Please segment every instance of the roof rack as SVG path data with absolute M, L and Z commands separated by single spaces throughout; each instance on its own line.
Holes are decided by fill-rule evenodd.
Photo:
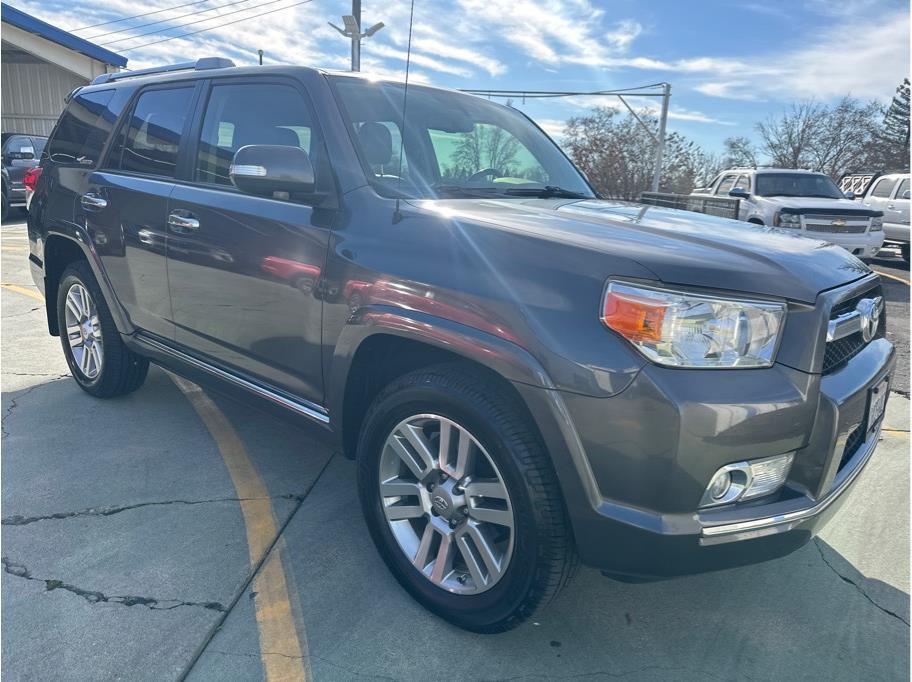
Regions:
M 231 60 L 224 58 L 209 57 L 201 58 L 194 62 L 189 62 L 137 70 L 103 74 L 98 76 L 90 82 L 92 86 L 122 79 L 169 72 L 189 70 L 205 70 L 235 67 L 235 63 Z

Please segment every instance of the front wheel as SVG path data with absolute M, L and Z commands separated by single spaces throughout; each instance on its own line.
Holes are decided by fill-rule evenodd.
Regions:
M 90 267 L 84 260 L 68 265 L 61 277 L 57 297 L 57 318 L 62 347 L 72 375 L 83 390 L 96 397 L 108 398 L 126 394 L 135 390 L 144 382 L 149 366 L 148 360 L 130 351 L 123 342 Z
M 566 513 L 551 462 L 517 400 L 488 377 L 459 365 L 439 365 L 397 378 L 378 395 L 365 418 L 358 449 L 359 490 L 365 517 L 377 549 L 399 582 L 425 607 L 460 627 L 479 632 L 500 632 L 516 626 L 549 601 L 568 580 L 577 563 Z

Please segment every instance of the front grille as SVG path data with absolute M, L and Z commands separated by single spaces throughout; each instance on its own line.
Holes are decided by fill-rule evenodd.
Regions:
M 865 438 L 866 425 L 864 423 L 860 425 L 848 436 L 840 463 L 839 467 L 840 471 L 853 457 L 864 442 Z
M 870 220 L 868 217 L 842 215 L 819 215 L 813 214 L 804 216 L 804 226 L 807 231 L 820 233 L 839 234 L 858 234 L 866 232 L 868 228 Z
M 826 345 L 822 370 L 824 374 L 829 373 L 847 362 L 861 351 L 867 345 L 860 331 L 842 338 L 828 342 Z M 853 310 L 861 299 L 882 296 L 882 291 L 879 286 L 837 304 L 831 309 L 830 320 Z M 875 339 L 884 337 L 886 332 L 886 309 L 885 305 L 881 312 L 878 328 L 873 338 Z

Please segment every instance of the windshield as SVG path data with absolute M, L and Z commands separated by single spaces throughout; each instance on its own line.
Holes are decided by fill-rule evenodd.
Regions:
M 816 197 L 837 199 L 844 198 L 843 194 L 829 177 L 822 174 L 794 173 L 758 173 L 755 178 L 756 184 L 755 194 L 762 196 L 777 196 Z
M 335 76 L 330 78 L 342 102 L 342 109 L 370 181 L 382 195 L 416 198 L 511 196 L 558 196 L 592 198 L 594 194 L 582 176 L 547 136 L 518 111 L 472 96 L 409 85 L 404 144 L 402 138 L 404 85 L 372 82 L 358 78 Z

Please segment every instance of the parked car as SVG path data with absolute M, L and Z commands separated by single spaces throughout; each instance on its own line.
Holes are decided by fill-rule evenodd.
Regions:
M 724 171 L 717 176 L 709 187 L 695 190 L 695 194 L 706 194 L 740 199 L 737 218 L 754 224 L 775 226 L 799 232 L 804 235 L 826 240 L 839 245 L 859 257 L 874 257 L 881 248 L 884 240 L 882 211 L 862 207 L 852 200 L 854 196 L 844 194 L 827 175 L 812 171 L 770 168 L 738 168 Z
M 100 76 L 72 97 L 51 138 L 29 215 L 30 263 L 36 285 L 46 294 L 48 331 L 58 336 L 75 381 L 88 395 L 111 399 L 141 386 L 151 361 L 325 431 L 356 464 L 360 501 L 373 541 L 395 578 L 425 607 L 467 630 L 494 633 L 516 626 L 553 598 L 581 561 L 622 579 L 648 580 L 738 566 L 782 556 L 805 544 L 839 506 L 876 449 L 894 364 L 879 278 L 862 261 L 832 244 L 709 216 L 598 199 L 584 177 L 542 131 L 516 110 L 458 92 L 296 67 L 236 68 L 212 58 L 188 65 Z M 467 167 L 459 149 L 494 137 L 514 150 L 496 166 L 485 152 Z
M 903 259 L 910 262 L 910 175 L 899 173 L 882 175 L 871 182 L 862 200 L 864 205 L 876 210 L 882 211 L 884 215 L 884 235 L 886 244 L 899 245 Z
M 3 133 L 0 149 L 4 171 L 4 200 L 1 220 L 6 220 L 9 208 L 16 207 L 25 208 L 27 204 L 26 199 L 26 187 L 24 183 L 25 175 L 29 169 L 38 166 L 40 156 L 44 149 L 47 138 L 39 136 L 10 133 Z

